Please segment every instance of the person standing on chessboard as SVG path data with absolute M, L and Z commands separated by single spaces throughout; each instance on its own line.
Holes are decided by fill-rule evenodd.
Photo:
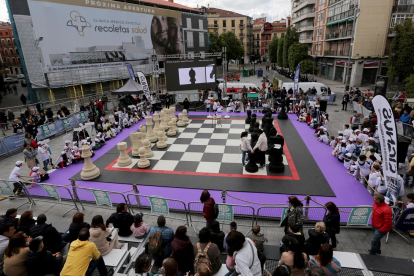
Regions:
M 257 133 L 259 136 L 258 140 L 251 152 L 254 153 L 257 148 L 259 149 L 258 154 L 258 159 L 260 166 L 259 168 L 263 168 L 266 164 L 265 161 L 265 154 L 268 148 L 268 144 L 266 135 L 264 134 L 262 129 L 258 129 Z

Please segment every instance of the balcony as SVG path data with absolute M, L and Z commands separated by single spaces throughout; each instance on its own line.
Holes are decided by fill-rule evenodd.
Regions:
M 340 20 L 348 18 L 354 16 L 354 9 L 352 9 L 347 11 L 327 18 L 327 23 L 335 22 Z
M 244 37 L 246 35 L 243 33 L 239 33 L 239 37 Z
M 314 29 L 314 24 L 307 24 L 309 25 L 304 25 L 298 26 L 298 30 L 297 28 L 298 33 L 308 31 L 313 31 Z
M 306 13 L 302 13 L 298 15 L 294 16 L 293 17 L 291 22 L 293 23 L 291 24 L 296 24 L 296 23 L 308 18 L 314 18 L 315 16 L 315 9 L 313 9 L 311 10 Z
M 327 34 L 325 36 L 325 40 L 345 39 L 350 38 L 351 38 L 352 34 L 352 30 L 347 30 L 342 32 Z
M 218 24 L 208 24 L 208 28 L 218 28 Z
M 239 28 L 243 28 L 247 25 L 244 24 L 239 24 Z
M 344 1 L 342 0 L 329 0 L 329 2 L 328 6 L 332 5 L 339 2 Z M 353 4 L 352 2 L 351 4 Z
M 324 53 L 325 56 L 349 56 L 349 51 L 341 50 L 325 50 Z
M 297 1 L 297 6 L 292 8 L 292 13 L 294 13 L 303 8 L 309 5 L 315 5 L 316 0 L 302 0 L 298 2 Z
M 299 42 L 303 44 L 312 43 L 313 41 L 313 35 L 311 36 L 303 36 L 299 37 Z
M 414 13 L 414 5 L 394 5 L 392 11 L 392 13 Z

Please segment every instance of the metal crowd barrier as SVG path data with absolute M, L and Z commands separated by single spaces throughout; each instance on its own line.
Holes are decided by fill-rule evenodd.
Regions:
M 219 207 L 220 212 L 219 217 L 216 219 L 223 224 L 229 225 L 231 221 L 235 221 L 238 226 L 250 227 L 246 235 L 250 232 L 252 227 L 254 226 L 255 216 L 255 212 L 253 207 L 245 205 L 227 204 L 220 203 L 216 203 Z M 189 202 L 188 207 L 190 224 L 198 235 L 198 232 L 193 222 L 205 223 L 206 222 L 202 214 L 203 210 L 204 204 L 200 202 Z M 232 210 L 231 215 L 228 212 L 229 216 L 227 217 L 222 217 L 226 214 L 222 211 L 230 208 L 227 207 L 230 206 Z
M 30 210 L 32 209 L 33 205 L 37 205 L 36 204 L 24 182 L 25 181 L 20 181 L 20 184 L 22 195 L 18 196 L 15 195 L 13 182 L 14 184 L 15 182 L 16 181 L 0 180 L 0 196 L 4 197 L 8 197 L 12 199 L 17 200 L 21 199 L 25 197 L 27 198 L 27 201 L 21 204 L 17 207 L 15 208 L 17 209 L 27 204 L 31 205 L 30 206 Z
M 370 115 L 372 111 L 368 110 L 368 109 L 361 105 L 356 102 L 352 101 L 352 106 L 354 111 L 356 112 L 360 112 L 362 116 L 363 117 L 368 116 Z
M 155 196 L 151 196 L 136 194 L 128 194 L 127 196 L 128 202 L 131 207 L 132 212 L 141 212 L 146 215 L 158 217 L 159 215 L 163 215 L 167 218 L 173 219 L 174 220 L 185 221 L 186 225 L 190 225 L 189 220 L 188 212 L 186 206 L 184 202 L 179 200 L 160 197 Z

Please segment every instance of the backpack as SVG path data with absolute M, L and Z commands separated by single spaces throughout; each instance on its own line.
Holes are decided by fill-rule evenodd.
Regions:
M 150 254 L 157 255 L 161 255 L 161 254 L 163 250 L 162 233 L 168 228 L 166 227 L 163 231 L 159 232 L 158 232 L 156 227 L 154 227 L 155 231 L 155 233 L 149 238 L 148 247 L 148 251 Z
M 197 248 L 198 252 L 195 258 L 194 265 L 194 272 L 197 273 L 200 265 L 203 264 L 207 266 L 209 271 L 213 271 L 212 264 L 208 256 L 207 252 L 211 245 L 211 243 L 210 241 L 202 252 L 201 250 L 199 241 L 197 244 Z
M 209 204 L 207 205 L 213 206 L 213 215 L 214 219 L 218 219 L 217 218 L 219 215 L 219 207 L 216 203 L 213 205 Z

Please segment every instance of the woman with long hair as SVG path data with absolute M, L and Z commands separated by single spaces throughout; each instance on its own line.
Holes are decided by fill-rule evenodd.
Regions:
M 118 242 L 118 229 L 112 229 L 106 228 L 102 215 L 97 215 L 92 218 L 91 228 L 89 229 L 90 235 L 89 241 L 94 242 L 98 250 L 102 256 L 107 255 L 113 248 L 120 249 L 124 244 Z
M 193 253 L 193 246 L 187 234 L 187 228 L 184 226 L 179 226 L 176 231 L 174 239 L 171 243 L 172 251 L 172 256 L 177 263 L 178 267 L 178 275 L 180 276 L 185 275 L 186 272 L 193 271 L 194 254 Z
M 340 215 L 338 207 L 332 202 L 327 202 L 325 205 L 327 212 L 323 219 L 324 224 L 325 222 L 326 230 L 324 230 L 328 233 L 331 240 L 332 246 L 335 249 L 337 245 L 336 234 L 340 234 Z
M 200 198 L 201 203 L 203 203 L 204 204 L 203 209 L 203 215 L 206 220 L 206 227 L 210 227 L 211 223 L 216 219 L 214 205 L 215 205 L 215 201 L 214 198 L 212 198 L 208 190 L 204 190 L 201 195 Z
M 296 224 L 300 226 L 300 232 L 303 233 L 303 204 L 301 201 L 300 202 L 296 196 L 291 196 L 287 199 L 289 199 L 289 208 L 288 208 L 286 217 L 282 224 L 283 225 L 285 226 L 285 233 L 288 233 L 290 225 Z
M 167 258 L 163 261 L 161 270 L 164 270 L 164 272 L 163 276 L 178 276 L 178 266 L 176 261 L 172 258 Z M 157 273 L 160 274 L 162 273 Z
M 32 240 L 32 238 L 29 238 L 24 232 L 20 231 L 11 237 L 8 245 L 6 248 L 4 253 L 6 257 L 4 261 L 3 272 L 8 276 L 27 276 L 28 272 L 25 264 L 27 256 L 30 251 L 28 245 Z
M 31 236 L 30 228 L 34 225 L 36 224 L 36 222 L 33 218 L 33 213 L 30 211 L 26 211 L 22 213 L 18 223 L 18 227 L 16 231 L 18 232 L 22 231 L 23 232 L 28 236 Z
M 72 221 L 72 223 L 70 224 L 68 236 L 67 234 L 66 237 L 65 241 L 70 242 L 76 240 L 81 229 L 84 228 L 90 229 L 90 225 L 88 223 L 84 222 L 84 215 L 82 212 L 78 212 L 73 216 Z
M 289 251 L 285 252 L 282 253 L 281 258 L 279 262 L 279 265 L 285 265 L 289 267 L 291 271 L 290 275 L 295 276 L 304 276 L 304 270 L 308 261 L 307 256 L 303 251 L 303 247 L 298 243 L 296 239 L 291 239 L 289 246 Z
M 240 149 L 242 152 L 242 165 L 245 166 L 245 161 L 247 161 L 248 161 L 248 151 L 249 153 L 252 149 L 252 148 L 249 141 L 247 137 L 248 137 L 248 132 L 242 132 L 240 138 L 241 136 L 241 140 Z M 246 160 L 246 156 L 247 156 L 247 160 Z
M 318 266 L 322 268 L 326 276 L 339 276 L 339 273 L 341 269 L 341 265 L 339 261 L 335 258 L 333 256 L 333 250 L 331 245 L 329 244 L 323 244 L 319 250 L 318 255 L 315 256 L 310 259 L 309 264 L 311 266 Z

